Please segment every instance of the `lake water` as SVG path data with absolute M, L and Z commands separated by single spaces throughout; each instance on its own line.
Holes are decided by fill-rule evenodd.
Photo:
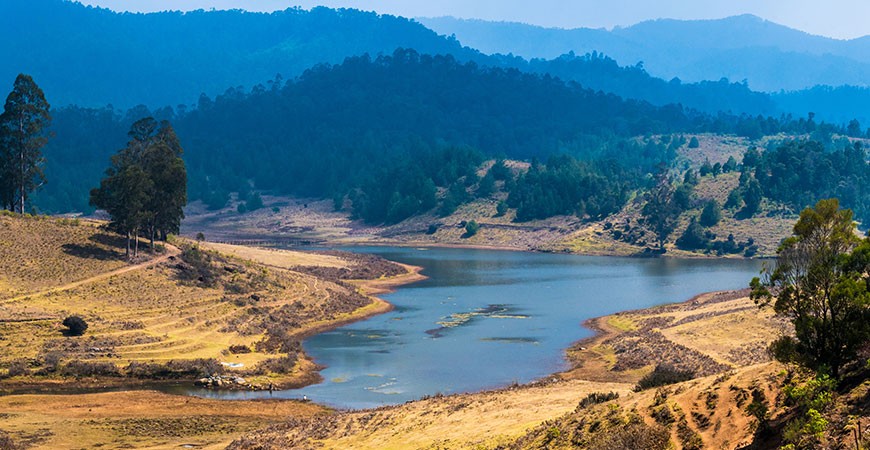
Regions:
M 400 403 L 433 394 L 468 392 L 528 382 L 567 368 L 563 352 L 571 343 L 592 334 L 580 324 L 588 318 L 688 299 L 702 292 L 748 287 L 749 280 L 760 272 L 760 260 L 652 259 L 604 257 L 460 249 L 421 249 L 384 247 L 356 248 L 351 251 L 373 253 L 387 259 L 423 267 L 427 280 L 402 287 L 383 298 L 395 305 L 395 311 L 309 338 L 304 343 L 305 351 L 326 368 L 321 372 L 325 382 L 297 390 L 274 392 L 271 397 L 302 398 L 341 408 L 361 408 Z M 270 393 L 195 391 L 196 395 L 230 398 L 268 397 Z

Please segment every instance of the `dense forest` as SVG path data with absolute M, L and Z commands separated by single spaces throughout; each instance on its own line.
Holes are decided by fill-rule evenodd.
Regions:
M 848 129 L 805 118 L 751 116 L 722 113 L 710 115 L 676 105 L 657 106 L 596 91 L 546 75 L 531 74 L 515 69 L 489 68 L 447 56 L 432 56 L 401 49 L 389 56 L 348 58 L 340 65 L 321 64 L 290 81 L 277 80 L 246 90 L 234 88 L 213 99 L 203 95 L 192 110 L 134 108 L 122 114 L 114 109 L 61 108 L 54 113 L 54 137 L 46 148 L 48 185 L 34 199 L 43 211 L 88 210 L 87 190 L 95 184 L 109 155 L 124 144 L 126 130 L 142 116 L 172 121 L 185 148 L 191 199 L 203 199 L 212 207 L 224 206 L 230 193 L 258 190 L 335 199 L 338 206 L 349 200 L 356 215 L 372 223 L 395 222 L 436 206 L 439 189 L 446 191 L 444 212 L 480 194 L 476 170 L 483 160 L 497 157 L 530 160 L 565 154 L 571 159 L 556 159 L 507 185 L 511 205 L 519 209 L 522 220 L 567 213 L 596 216 L 619 209 L 628 190 L 649 183 L 649 175 L 659 163 L 670 163 L 676 155 L 674 145 L 637 141 L 636 136 L 707 132 L 736 134 L 752 138 L 780 133 L 832 135 Z M 573 176 L 584 181 L 574 191 L 557 188 Z
M 750 150 L 743 159 L 743 167 L 760 185 L 766 197 L 786 203 L 797 211 L 813 204 L 821 198 L 838 198 L 843 205 L 853 211 L 857 219 L 866 223 L 870 216 L 870 167 L 868 163 L 866 150 L 860 142 L 847 144 L 829 151 L 819 141 L 805 140 L 796 140 L 777 145 L 763 152 Z

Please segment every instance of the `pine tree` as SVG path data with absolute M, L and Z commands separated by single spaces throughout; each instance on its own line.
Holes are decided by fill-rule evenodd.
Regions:
M 18 209 L 19 213 L 24 213 L 29 194 L 46 182 L 42 168 L 44 161 L 42 149 L 47 142 L 45 131 L 51 121 L 50 106 L 46 100 L 42 91 L 29 75 L 21 74 L 15 80 L 12 92 L 8 95 L 4 107 L 4 111 L 0 117 L 0 181 L 0 201 L 11 210 Z
M 646 222 L 655 234 L 659 244 L 659 250 L 663 253 L 665 250 L 665 243 L 668 237 L 673 231 L 680 213 L 679 209 L 673 200 L 675 191 L 674 187 L 665 167 L 661 166 L 658 171 L 656 185 L 646 195 L 646 203 L 642 210 L 642 214 L 645 218 Z

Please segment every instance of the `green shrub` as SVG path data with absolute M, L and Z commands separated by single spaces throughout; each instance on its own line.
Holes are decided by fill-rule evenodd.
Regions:
M 694 373 L 690 371 L 685 371 L 679 370 L 670 366 L 659 364 L 653 371 L 642 378 L 635 387 L 635 391 L 639 391 L 661 386 L 677 383 L 690 380 L 694 378 Z
M 603 403 L 612 400 L 619 398 L 619 394 L 616 392 L 602 393 L 604 392 L 594 392 L 589 394 L 580 401 L 577 408 L 584 408 L 591 405 Z
M 479 224 L 476 221 L 472 220 L 465 224 L 465 234 L 461 237 L 465 238 L 469 238 L 477 234 L 480 228 Z
M 699 221 L 700 224 L 706 227 L 711 227 L 717 225 L 721 219 L 721 208 L 716 200 L 711 200 L 706 203 L 704 208 L 700 216 Z

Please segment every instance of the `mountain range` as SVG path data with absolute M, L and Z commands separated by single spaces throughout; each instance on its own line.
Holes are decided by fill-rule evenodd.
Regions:
M 846 85 L 867 86 L 870 75 L 870 36 L 849 40 L 840 40 L 813 35 L 777 24 L 752 15 L 740 15 L 717 20 L 682 20 L 662 19 L 643 22 L 633 26 L 609 30 L 585 28 L 570 29 L 548 28 L 518 23 L 458 19 L 450 17 L 416 19 L 440 34 L 455 37 L 464 44 L 486 53 L 514 54 L 526 58 L 553 58 L 572 51 L 580 54 L 595 51 L 604 53 L 626 66 L 641 63 L 650 74 L 666 79 L 678 78 L 685 81 L 717 80 L 723 77 L 739 81 L 746 80 L 752 89 L 769 92 L 798 90 L 818 85 Z
M 870 76 L 870 39 L 839 41 L 810 35 L 747 15 L 715 21 L 658 20 L 612 31 L 585 29 L 570 30 L 548 29 L 520 24 L 460 20 L 449 18 L 416 20 L 349 9 L 291 9 L 269 13 L 252 13 L 239 10 L 147 13 L 119 13 L 63 0 L 30 0 L 26 2 L 0 2 L 0 41 L 17 43 L 0 47 L 0 84 L 22 72 L 34 76 L 54 106 L 74 105 L 101 108 L 109 104 L 122 111 L 140 104 L 153 109 L 170 105 L 182 111 L 195 107 L 202 93 L 211 98 L 230 90 L 243 91 L 281 79 L 294 79 L 318 64 L 336 65 L 353 56 L 391 54 L 398 48 L 410 48 L 422 54 L 454 56 L 458 61 L 556 76 L 589 88 L 661 105 L 676 103 L 708 113 L 727 111 L 737 114 L 806 116 L 812 110 L 818 118 L 843 124 L 854 118 L 866 124 L 870 119 L 870 89 L 864 87 Z M 853 84 L 853 86 L 787 92 L 791 87 Z M 759 92 L 761 86 L 776 93 Z

